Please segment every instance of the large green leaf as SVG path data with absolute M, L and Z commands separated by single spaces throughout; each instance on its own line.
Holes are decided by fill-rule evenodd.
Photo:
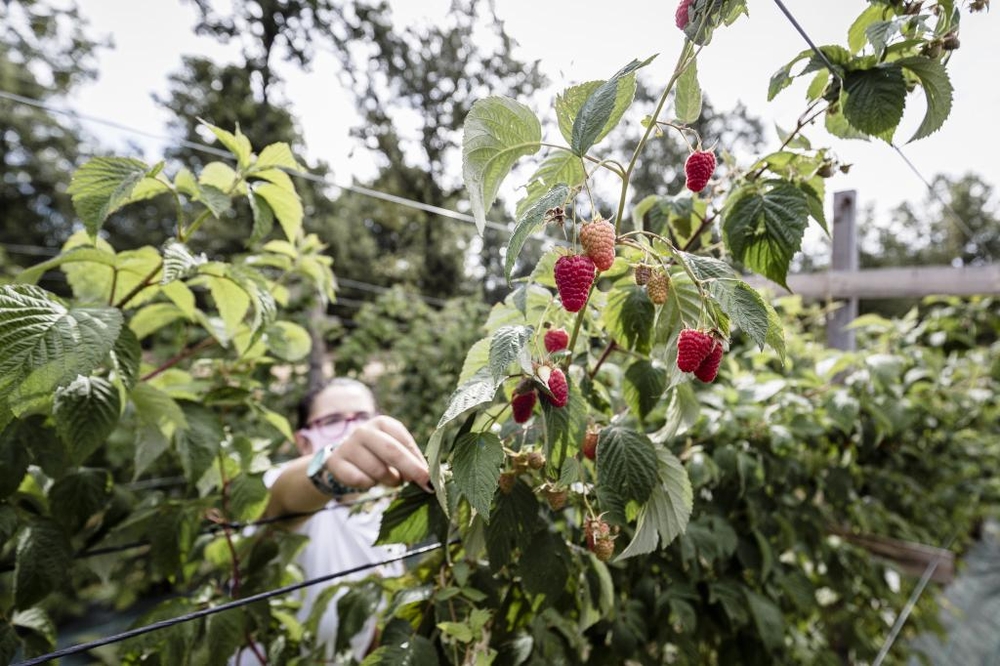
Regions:
M 555 107 L 559 129 L 566 141 L 572 144 L 573 138 L 573 127 L 585 102 L 600 88 L 607 82 L 598 80 L 583 83 L 566 89 L 556 97 Z M 615 95 L 613 107 L 606 121 L 594 139 L 591 146 L 603 139 L 617 124 L 624 113 L 633 101 L 636 89 L 635 74 L 629 74 L 619 79 L 614 88 Z
M 104 469 L 81 469 L 65 476 L 55 482 L 48 494 L 51 512 L 54 518 L 70 532 L 74 533 L 82 527 L 88 519 L 100 510 L 111 497 L 112 481 L 110 473 Z
M 659 542 L 660 547 L 665 547 L 687 528 L 693 506 L 693 491 L 688 475 L 680 461 L 667 450 L 660 447 L 657 451 L 658 463 L 657 470 L 659 482 L 654 488 L 647 503 L 641 508 L 638 516 L 636 529 L 633 539 L 619 557 L 621 559 L 654 551 Z
M 762 351 L 766 343 L 770 325 L 769 315 L 766 303 L 759 293 L 746 283 L 740 280 L 721 280 L 712 284 L 712 292 L 724 311 L 736 325 L 746 332 Z
M 693 123 L 700 117 L 702 108 L 702 91 L 698 80 L 697 61 L 692 60 L 677 79 L 676 83 L 674 105 L 676 118 L 681 123 L 688 124 Z
M 120 208 L 128 202 L 136 185 L 149 173 L 149 167 L 137 159 L 116 157 L 98 157 L 90 160 L 81 166 L 73 175 L 67 193 L 71 195 L 74 208 L 82 220 L 89 235 L 95 239 L 101 226 L 108 216 Z
M 843 112 L 850 125 L 869 135 L 884 137 L 890 136 L 902 118 L 906 95 L 906 84 L 902 69 L 898 64 L 881 64 L 873 69 L 849 71 L 844 79 L 844 90 L 847 99 L 843 104 Z
M 68 309 L 46 291 L 30 285 L 0 285 L 0 392 L 19 399 L 25 399 L 49 393 L 57 387 L 67 384 L 78 375 L 88 375 L 104 361 L 118 338 L 122 325 L 122 313 L 115 308 L 82 308 Z
M 542 595 L 544 599 L 543 604 L 551 606 L 564 592 L 569 572 L 569 555 L 564 537 L 545 529 L 541 529 L 536 532 L 527 546 L 523 550 L 518 563 L 518 572 L 526 591 L 537 597 L 532 603 L 538 603 L 537 596 Z
M 163 269 L 160 284 L 166 284 L 188 276 L 195 272 L 198 266 L 205 264 L 208 260 L 204 253 L 195 256 L 184 243 L 172 239 L 163 245 Z
M 497 489 L 501 466 L 505 455 L 499 437 L 493 433 L 483 432 L 469 432 L 458 438 L 453 449 L 453 477 L 455 485 L 461 495 L 465 496 L 469 503 L 485 520 L 489 519 L 492 499 Z
M 252 152 L 252 148 L 249 139 L 243 134 L 237 124 L 234 134 L 202 120 L 199 122 L 209 129 L 230 152 L 236 157 L 239 168 L 245 168 L 249 165 Z
M 771 650 L 779 650 L 784 644 L 784 628 L 785 624 L 782 612 L 770 599 L 747 588 L 743 588 L 753 621 L 764 644 Z
M 723 225 L 724 238 L 734 258 L 753 270 L 787 288 L 787 273 L 793 255 L 800 249 L 803 233 L 808 223 L 809 211 L 808 201 L 800 189 L 791 183 L 782 181 L 758 191 L 744 192 L 728 205 Z
M 281 226 L 288 240 L 294 244 L 301 232 L 304 213 L 301 201 L 298 195 L 270 182 L 264 183 L 255 183 L 253 187 L 254 195 L 260 196 L 268 205 Z
M 0 499 L 4 499 L 16 491 L 20 484 L 31 463 L 31 453 L 21 433 L 25 426 L 23 421 L 13 421 L 0 430 Z
M 139 379 L 138 375 L 141 362 L 142 350 L 138 338 L 129 327 L 123 327 L 112 349 L 112 360 L 119 379 L 126 390 L 131 389 Z
M 70 248 L 61 254 L 48 260 L 35 265 L 23 271 L 16 276 L 19 283 L 34 284 L 45 272 L 65 264 L 82 262 L 89 263 L 95 263 L 111 267 L 116 264 L 116 256 L 114 252 L 103 247 L 87 246 L 76 246 Z
M 529 108 L 507 97 L 488 97 L 474 103 L 465 120 L 463 138 L 463 177 L 469 196 L 478 231 L 482 235 L 486 221 L 486 213 L 495 200 L 500 184 L 520 157 L 533 154 L 539 149 L 541 140 L 541 127 L 537 118 Z
M 616 73 L 612 77 L 596 86 L 586 97 L 573 120 L 570 141 L 570 145 L 575 153 L 582 156 L 617 124 L 633 99 L 636 85 L 633 72 L 651 62 L 655 56 L 644 61 L 634 60 Z
M 196 483 L 213 463 L 224 436 L 222 425 L 217 416 L 209 409 L 198 403 L 184 401 L 180 405 L 183 411 L 186 427 L 178 428 L 174 435 L 174 443 L 181 460 L 185 476 L 191 483 Z
M 283 142 L 278 142 L 266 146 L 261 151 L 254 164 L 254 169 L 258 170 L 277 167 L 297 172 L 304 171 L 303 167 L 296 160 L 289 145 Z
M 490 343 L 489 356 L 489 366 L 494 384 L 498 384 L 506 377 L 509 366 L 522 355 L 526 345 L 535 332 L 532 326 L 503 326 L 495 332 Z
M 645 504 L 657 481 L 657 456 L 655 447 L 646 435 L 640 432 L 620 426 L 611 426 L 602 429 L 599 438 L 597 464 L 598 478 L 600 485 L 605 487 L 624 498 Z
M 567 150 L 555 150 L 545 158 L 533 175 L 529 179 L 526 188 L 527 192 L 526 196 L 517 202 L 515 209 L 515 217 L 519 219 L 523 217 L 529 208 L 558 185 L 565 185 L 571 188 L 575 188 L 583 184 L 586 179 L 586 172 L 582 158 Z
M 640 420 L 644 419 L 659 402 L 666 388 L 667 382 L 666 373 L 653 365 L 650 361 L 642 359 L 631 364 L 625 372 L 622 388 L 625 401 Z
M 938 130 L 950 114 L 953 101 L 953 88 L 946 69 L 942 63 L 934 59 L 916 56 L 897 60 L 896 64 L 915 75 L 920 81 L 925 94 L 927 106 L 923 120 L 909 142 L 926 137 Z
M 506 248 L 504 274 L 509 284 L 512 271 L 525 241 L 544 223 L 545 213 L 550 209 L 562 205 L 566 200 L 569 192 L 567 185 L 558 185 L 540 198 L 524 215 L 519 217 Z
M 651 347 L 651 335 L 655 314 L 655 307 L 642 288 L 629 282 L 618 283 L 610 292 L 606 305 L 601 315 L 602 322 L 610 335 L 622 347 L 641 353 L 648 353 Z
M 532 537 L 542 524 L 539 518 L 539 502 L 529 486 L 518 480 L 509 494 L 499 493 L 486 532 L 486 544 L 490 569 L 495 572 L 510 564 L 515 549 L 524 549 L 529 544 Z
M 121 402 L 119 391 L 112 383 L 101 377 L 89 377 L 80 375 L 67 386 L 59 388 L 55 394 L 53 414 L 57 431 L 64 442 L 68 445 L 71 459 L 77 464 L 81 464 L 104 443 L 119 421 Z
M 173 303 L 159 302 L 140 307 L 129 321 L 128 329 L 131 330 L 136 339 L 142 340 L 172 323 L 185 318 L 184 312 Z
M 37 607 L 15 612 L 11 618 L 11 624 L 19 629 L 25 644 L 25 656 L 32 657 L 47 653 L 55 649 L 56 639 L 56 629 L 55 624 L 43 608 Z
M 440 662 L 434 644 L 425 637 L 418 635 L 414 635 L 401 645 L 383 645 L 365 657 L 362 666 L 438 666 Z
M 277 321 L 268 326 L 265 332 L 268 350 L 275 356 L 284 361 L 295 362 L 302 360 L 308 355 L 311 348 L 312 342 L 308 332 L 302 326 L 289 321 Z
M 376 543 L 381 544 L 402 543 L 411 546 L 445 530 L 448 522 L 433 496 L 411 484 L 405 487 L 384 513 L 381 520 L 379 536 Z
M 247 611 L 242 607 L 210 615 L 206 622 L 206 641 L 209 647 L 209 658 L 208 663 L 217 664 L 224 664 L 246 640 L 246 631 Z
M 260 476 L 245 474 L 240 474 L 230 481 L 229 490 L 230 508 L 233 518 L 242 521 L 254 520 L 260 517 L 267 505 L 269 497 L 269 493 Z
M 14 577 L 14 592 L 15 606 L 19 609 L 25 609 L 36 604 L 54 590 L 62 585 L 68 576 L 71 565 L 72 549 L 69 541 L 63 530 L 53 521 L 43 518 L 35 518 L 21 533 L 17 544 Z
M 438 430 L 467 410 L 482 404 L 492 401 L 496 393 L 497 385 L 489 372 L 484 370 L 476 374 L 469 380 L 458 387 L 449 398 L 449 404 L 437 425 Z

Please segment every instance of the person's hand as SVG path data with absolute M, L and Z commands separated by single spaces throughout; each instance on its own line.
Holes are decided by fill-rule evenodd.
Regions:
M 341 484 L 361 489 L 367 489 L 379 484 L 397 486 L 406 481 L 410 481 L 431 492 L 428 466 L 409 430 L 399 421 L 389 416 L 379 415 L 356 427 L 326 460 L 326 467 Z

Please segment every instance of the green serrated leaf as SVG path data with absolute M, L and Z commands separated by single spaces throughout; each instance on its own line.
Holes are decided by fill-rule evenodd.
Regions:
M 72 534 L 79 530 L 89 518 L 100 510 L 111 497 L 112 481 L 109 471 L 102 469 L 82 469 L 66 475 L 54 483 L 48 494 L 51 512 L 54 518 Z
M 785 622 L 781 610 L 769 599 L 747 588 L 743 588 L 752 618 L 764 645 L 774 651 L 784 646 L 784 632 Z
M 209 261 L 203 252 L 196 257 L 184 243 L 171 239 L 163 246 L 163 266 L 160 284 L 163 285 L 188 276 L 195 272 L 197 268 Z
M 566 141 L 571 144 L 573 140 L 573 127 L 585 102 L 606 82 L 602 81 L 590 81 L 567 89 L 557 96 L 555 103 L 555 107 L 559 129 Z M 592 145 L 602 140 L 618 123 L 624 113 L 633 101 L 636 89 L 635 74 L 629 74 L 619 80 L 619 84 L 615 89 L 615 95 L 613 108 L 604 125 L 594 140 Z
M 0 430 L 0 499 L 5 499 L 17 490 L 32 461 L 32 456 L 29 448 L 23 440 L 22 429 L 26 427 L 24 421 L 13 421 Z M 8 505 L 0 504 L 0 509 Z M 7 539 L 0 539 L 4 543 Z M 13 532 L 6 536 L 11 536 Z
M 174 434 L 174 445 L 180 457 L 185 476 L 191 484 L 196 483 L 213 463 L 222 441 L 225 437 L 221 423 L 216 415 L 209 409 L 198 403 L 184 401 L 178 403 L 183 412 L 185 427 L 178 427 Z
M 808 202 L 801 190 L 792 183 L 779 182 L 763 190 L 745 193 L 736 200 L 728 205 L 723 224 L 724 239 L 734 258 L 760 274 L 787 288 L 786 279 L 792 256 L 800 249 L 803 234 L 808 222 L 809 212 Z
M 768 330 L 766 338 L 767 344 L 778 354 L 782 364 L 784 364 L 786 359 L 786 351 L 783 325 L 780 317 L 775 310 L 771 303 L 765 300 L 765 304 L 768 315 Z
M 852 53 L 857 53 L 862 50 L 867 42 L 867 36 L 866 31 L 873 23 L 882 19 L 887 8 L 879 4 L 873 4 L 864 10 L 857 18 L 850 27 L 848 33 L 848 44 Z
M 130 390 L 138 380 L 138 375 L 141 362 L 141 356 L 142 352 L 139 340 L 132 330 L 128 327 L 123 327 L 112 349 L 112 359 L 117 375 L 126 390 Z
M 520 157 L 533 154 L 540 148 L 541 136 L 541 127 L 537 118 L 529 108 L 507 97 L 488 97 L 474 103 L 465 120 L 463 134 L 463 176 L 479 234 L 482 235 L 486 221 L 486 213 L 495 200 L 500 184 Z
M 149 167 L 144 163 L 136 159 L 115 157 L 100 157 L 91 159 L 74 172 L 67 193 L 71 195 L 74 208 L 83 222 L 87 232 L 92 238 L 96 238 L 98 232 L 106 218 L 127 203 L 136 186 L 147 174 Z
M 489 356 L 489 366 L 494 384 L 498 384 L 506 377 L 509 366 L 519 357 L 534 333 L 534 328 L 530 326 L 503 326 L 495 332 L 490 343 Z
M 261 151 L 253 167 L 258 170 L 269 168 L 282 168 L 291 170 L 297 172 L 304 172 L 303 168 L 296 160 L 289 145 L 283 142 L 278 142 L 267 146 Z
M 509 494 L 499 493 L 486 531 L 486 543 L 490 569 L 495 572 L 510 564 L 514 550 L 526 548 L 531 538 L 540 527 L 539 510 L 539 503 L 530 487 L 518 480 Z
M 656 368 L 649 360 L 638 360 L 630 365 L 625 373 L 622 388 L 625 401 L 633 411 L 642 421 L 659 402 L 666 388 L 667 382 L 666 373 L 661 369 Z
M 18 540 L 14 576 L 14 597 L 16 609 L 26 609 L 36 604 L 66 581 L 71 567 L 72 549 L 69 540 L 61 528 L 51 520 L 43 518 L 34 518 L 30 524 L 22 531 Z
M 54 649 L 56 640 L 56 629 L 55 624 L 43 608 L 35 607 L 14 612 L 11 618 L 11 624 L 24 631 L 32 632 L 42 639 L 48 650 Z
M 492 378 L 491 373 L 485 371 L 476 374 L 468 381 L 459 386 L 450 397 L 448 407 L 436 426 L 439 429 L 467 410 L 485 403 L 492 402 L 496 392 L 497 384 Z
M 408 639 L 406 643 L 398 646 L 383 645 L 366 657 L 361 666 L 436 666 L 440 663 L 437 651 L 432 642 L 420 635 L 414 635 Z
M 527 195 L 517 203 L 515 210 L 515 216 L 519 219 L 525 216 L 526 211 L 558 185 L 565 185 L 569 188 L 575 188 L 583 184 L 586 178 L 586 172 L 582 158 L 567 150 L 556 150 L 547 156 L 529 180 L 527 187 Z
M 301 233 L 303 218 L 304 214 L 300 198 L 295 192 L 290 192 L 272 183 L 255 183 L 253 190 L 255 195 L 258 195 L 265 200 L 277 219 L 289 241 L 294 243 Z
M 67 309 L 55 297 L 44 290 L 30 285 L 0 285 L 0 393 L 7 393 L 12 408 L 17 400 L 48 394 L 57 387 L 67 384 L 80 374 L 88 375 L 106 359 L 119 335 L 122 325 L 122 313 L 115 308 L 83 308 Z
M 953 88 L 944 65 L 935 59 L 915 56 L 898 60 L 896 64 L 902 67 L 918 78 L 925 94 L 927 108 L 923 119 L 920 125 L 908 142 L 912 142 L 924 138 L 937 131 L 943 124 L 950 114 L 953 101 Z
M 164 327 L 174 322 L 185 318 L 184 314 L 174 303 L 152 303 L 137 310 L 129 322 L 129 328 L 138 340 L 142 340 Z
M 210 184 L 200 184 L 198 187 L 198 195 L 195 199 L 200 202 L 207 208 L 214 218 L 219 219 L 231 206 L 231 199 L 227 192 Z
M 658 483 L 654 488 L 647 503 L 640 509 L 635 534 L 632 541 L 620 555 L 619 560 L 653 551 L 658 545 L 663 549 L 687 528 L 693 506 L 693 490 L 687 473 L 680 461 L 667 450 L 660 448 L 656 452 L 658 461 L 657 468 Z
M 413 485 L 407 485 L 383 514 L 377 544 L 388 544 L 401 543 L 409 545 L 416 544 L 442 531 L 447 525 L 447 521 L 443 513 L 431 495 Z
M 271 208 L 265 199 L 260 195 L 253 191 L 252 186 L 248 191 L 247 195 L 253 218 L 253 226 L 248 245 L 252 245 L 267 236 L 273 230 L 274 214 Z M 296 259 L 293 255 L 292 259 Z
M 479 340 L 470 347 L 466 355 L 458 381 L 459 384 L 465 383 L 478 373 L 487 369 L 489 362 L 489 352 L 492 341 L 492 337 L 487 337 Z
M 229 132 L 200 119 L 201 124 L 208 128 L 219 140 L 236 158 L 240 168 L 245 168 L 249 165 L 252 152 L 252 147 L 247 137 L 242 134 L 238 125 L 235 128 L 235 133 Z
M 240 178 L 236 171 L 226 163 L 216 161 L 205 165 L 199 175 L 197 184 L 210 186 L 222 192 L 229 192 L 240 183 Z M 196 200 L 201 196 L 201 189 L 199 186 Z M 241 188 L 237 187 L 237 193 L 242 193 Z
M 229 508 L 235 520 L 244 521 L 255 520 L 261 516 L 268 503 L 269 493 L 260 476 L 241 474 L 230 480 L 229 489 Z
M 696 122 L 702 113 L 702 91 L 698 80 L 697 61 L 693 59 L 676 80 L 674 105 L 676 118 L 681 123 L 688 124 Z
M 300 325 L 287 321 L 277 321 L 268 326 L 265 332 L 268 350 L 279 359 L 290 362 L 296 362 L 305 358 L 311 350 L 312 343 L 309 333 Z
M 628 282 L 615 286 L 608 296 L 607 303 L 601 315 L 602 322 L 610 335 L 622 347 L 644 354 L 651 350 L 651 333 L 655 316 L 655 307 L 641 287 Z
M 657 457 L 656 450 L 647 436 L 640 432 L 619 426 L 610 426 L 601 430 L 598 446 L 597 467 L 599 485 L 610 489 L 625 498 L 642 504 L 647 501 L 657 481 Z
M 652 56 L 644 61 L 634 60 L 614 74 L 611 78 L 601 83 L 586 97 L 573 121 L 569 144 L 577 155 L 583 156 L 618 123 L 631 103 L 634 96 L 636 84 L 633 72 L 649 64 L 656 56 Z
M 518 565 L 518 572 L 526 591 L 535 596 L 538 604 L 537 597 L 543 597 L 542 604 L 550 607 L 564 592 L 569 573 L 568 561 L 569 555 L 564 537 L 546 530 L 538 530 L 522 553 Z
M 225 664 L 228 660 L 246 640 L 246 611 L 242 607 L 217 613 L 209 616 L 206 622 L 206 641 L 209 647 L 209 654 L 208 663 L 217 664 Z
M 58 256 L 44 262 L 35 265 L 23 271 L 16 276 L 19 283 L 34 284 L 47 271 L 69 263 L 94 263 L 106 266 L 114 266 L 116 262 L 116 256 L 114 252 L 104 248 L 89 246 L 77 246 L 69 249 Z
M 100 377 L 87 377 L 80 374 L 73 382 L 56 390 L 53 412 L 56 428 L 61 439 L 68 445 L 71 458 L 76 464 L 81 464 L 98 448 L 104 444 L 118 422 L 121 407 L 119 391 L 107 380 Z
M 545 213 L 550 209 L 562 205 L 568 197 L 568 187 L 564 185 L 558 185 L 540 198 L 523 216 L 518 219 L 507 246 L 505 258 L 504 274 L 509 285 L 514 266 L 525 241 L 544 223 Z
M 905 104 L 906 84 L 902 69 L 897 63 L 879 65 L 873 69 L 849 71 L 844 79 L 844 89 L 846 100 L 843 105 L 843 112 L 850 125 L 869 135 L 882 137 L 896 128 L 902 117 Z
M 712 292 L 722 309 L 736 325 L 746 332 L 762 351 L 766 343 L 769 329 L 769 317 L 765 301 L 758 292 L 744 282 L 738 281 L 720 281 L 712 284 Z
M 492 499 L 497 489 L 501 466 L 505 456 L 501 442 L 498 436 L 492 433 L 480 432 L 470 432 L 458 438 L 453 449 L 453 480 L 458 491 L 483 518 L 488 521 Z

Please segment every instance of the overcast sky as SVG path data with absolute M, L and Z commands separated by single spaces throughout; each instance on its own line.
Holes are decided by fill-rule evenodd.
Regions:
M 608 77 L 629 60 L 661 54 L 645 71 L 646 81 L 666 81 L 682 44 L 682 34 L 673 26 L 675 2 L 566 0 L 495 0 L 496 11 L 519 46 L 516 55 L 524 60 L 538 60 L 553 83 L 553 94 L 570 84 Z M 84 87 L 70 101 L 76 110 L 162 134 L 167 115 L 152 102 L 152 93 L 166 91 L 166 76 L 179 68 L 182 54 L 203 54 L 221 61 L 234 59 L 235 51 L 192 33 L 196 15 L 191 5 L 173 0 L 80 0 L 83 15 L 89 18 L 93 34 L 111 36 L 116 48 L 99 53 L 100 80 Z M 941 172 L 957 176 L 972 170 L 995 185 L 1000 185 L 1000 134 L 996 121 L 1000 106 L 1000 89 L 995 82 L 1000 66 L 1000 25 L 995 15 L 964 13 L 960 47 L 948 66 L 957 92 L 952 114 L 941 131 L 902 149 L 928 179 Z M 771 149 L 778 146 L 772 126 L 792 127 L 805 106 L 805 81 L 787 90 L 770 103 L 766 98 L 771 73 L 807 46 L 771 0 L 749 0 L 750 17 L 718 31 L 699 59 L 701 85 L 717 109 L 729 109 L 740 100 L 768 125 Z M 320 54 L 310 74 L 287 70 L 285 92 L 303 126 L 310 159 L 321 159 L 334 166 L 335 179 L 347 181 L 355 174 L 362 179 L 372 173 L 372 160 L 347 135 L 356 118 L 350 98 L 339 90 L 332 56 Z M 862 203 L 876 201 L 882 211 L 904 200 L 921 201 L 927 190 L 887 143 L 837 140 L 815 126 L 806 132 L 816 146 L 831 146 L 841 161 L 853 164 L 850 174 L 829 181 L 829 190 L 857 189 Z M 786 0 L 786 5 L 817 43 L 843 43 L 852 20 L 868 4 L 862 0 Z M 448 7 L 448 0 L 391 1 L 396 22 L 400 25 L 439 21 Z M 908 109 L 896 138 L 905 142 L 919 123 L 925 110 L 921 94 L 908 97 Z M 89 126 L 100 139 L 117 147 L 134 138 L 111 129 Z M 148 161 L 157 160 L 163 146 L 156 141 L 141 140 Z

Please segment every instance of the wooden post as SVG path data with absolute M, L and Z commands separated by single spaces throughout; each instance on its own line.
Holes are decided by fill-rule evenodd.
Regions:
M 832 271 L 854 272 L 859 269 L 856 223 L 856 190 L 838 192 L 834 194 L 834 214 L 832 234 Z M 829 347 L 849 351 L 856 350 L 855 332 L 844 328 L 858 316 L 858 297 L 850 297 L 835 311 L 827 317 L 827 343 Z

